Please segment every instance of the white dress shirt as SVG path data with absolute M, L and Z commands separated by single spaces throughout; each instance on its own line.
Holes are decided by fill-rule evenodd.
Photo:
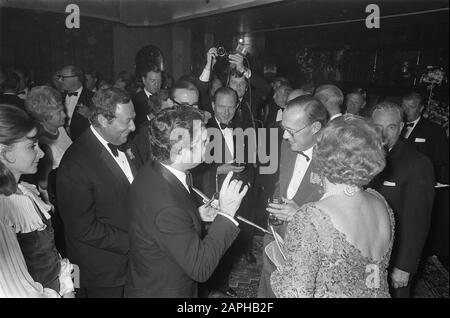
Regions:
M 150 97 L 151 95 L 152 97 L 152 93 L 151 93 L 147 90 L 146 89 L 144 86 L 144 92 L 146 95 L 148 100 Z
M 114 156 L 114 155 L 111 150 L 108 146 L 108 142 L 105 140 L 103 138 L 95 129 L 91 124 L 90 128 L 93 133 L 100 142 L 110 154 L 119 166 L 125 175 L 131 185 L 132 181 L 133 183 L 134 178 L 128 161 L 124 152 L 118 150 L 118 157 Z
M 413 126 L 411 127 L 406 127 L 405 125 L 405 132 L 403 136 L 406 139 L 408 139 L 413 130 L 417 124 L 421 117 L 420 115 L 417 119 L 410 123 L 413 123 Z
M 275 121 L 277 122 L 282 120 L 282 116 L 284 109 L 280 108 L 279 110 L 278 108 L 276 119 Z
M 233 132 L 232 128 L 228 128 L 222 129 L 220 127 L 220 122 L 219 122 L 216 117 L 215 119 L 220 129 L 225 140 L 227 146 L 231 154 L 231 159 L 227 162 L 225 163 L 230 163 L 234 162 L 234 147 Z
M 305 157 L 301 154 L 298 154 L 296 160 L 292 176 L 286 193 L 287 199 L 291 200 L 296 194 L 306 172 L 310 164 L 311 160 L 307 161 Z M 310 158 L 312 158 L 313 147 L 310 148 L 303 152 Z
M 70 126 L 71 120 L 73 116 L 73 114 L 79 98 L 83 89 L 82 85 L 80 88 L 75 91 L 75 92 L 79 92 L 77 96 L 72 96 L 66 95 L 65 100 L 65 109 L 67 117 L 67 126 Z
M 162 165 L 166 168 L 179 180 L 189 193 L 191 193 L 190 192 L 186 179 L 187 181 L 186 173 L 182 171 L 176 169 L 162 163 L 160 164 Z

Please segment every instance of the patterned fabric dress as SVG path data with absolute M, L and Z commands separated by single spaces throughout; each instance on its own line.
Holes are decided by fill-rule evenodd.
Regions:
M 384 201 L 389 212 L 391 227 L 391 240 L 388 249 L 379 261 L 374 260 L 369 257 L 363 256 L 360 251 L 346 239 L 346 235 L 335 228 L 329 216 L 312 203 L 304 205 L 291 222 L 289 223 L 283 249 L 286 256 L 285 264 L 272 273 L 271 280 L 272 289 L 277 297 L 294 298 L 304 297 L 319 298 L 390 298 L 387 273 L 394 237 L 394 214 L 382 196 L 373 189 L 365 190 Z

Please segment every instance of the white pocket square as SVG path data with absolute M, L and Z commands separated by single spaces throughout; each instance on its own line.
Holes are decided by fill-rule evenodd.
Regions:
M 426 139 L 422 138 L 415 138 L 415 142 L 418 143 L 422 143 L 426 142 Z
M 385 181 L 383 183 L 384 186 L 396 186 L 396 183 L 395 182 Z

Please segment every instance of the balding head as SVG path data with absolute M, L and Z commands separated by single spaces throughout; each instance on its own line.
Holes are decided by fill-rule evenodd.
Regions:
M 321 101 L 323 105 L 324 105 L 328 112 L 330 117 L 342 112 L 342 107 L 344 99 L 344 96 L 341 90 L 337 86 L 333 85 L 323 85 L 319 87 L 315 91 L 314 97 Z
M 295 98 L 302 96 L 309 95 L 310 93 L 303 89 L 293 89 L 289 94 L 287 98 L 287 103 Z

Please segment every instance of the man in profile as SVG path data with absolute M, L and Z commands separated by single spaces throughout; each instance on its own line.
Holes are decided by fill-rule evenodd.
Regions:
M 131 244 L 129 268 L 125 297 L 162 297 L 189 298 L 198 296 L 198 282 L 205 282 L 213 272 L 220 259 L 239 233 L 238 223 L 234 220 L 234 216 L 249 187 L 242 187 L 242 181 L 231 180 L 232 172 L 228 174 L 221 188 L 218 203 L 219 211 L 204 205 L 199 208 L 198 200 L 191 185 L 189 170 L 201 163 L 207 141 L 207 135 L 203 122 L 203 115 L 199 110 L 188 106 L 178 106 L 160 111 L 151 122 L 149 136 L 154 160 L 146 163 L 139 173 L 129 192 L 129 204 L 131 216 L 130 231 L 130 240 Z M 205 236 L 202 221 L 213 222 Z
M 384 102 L 375 106 L 372 116 L 372 120 L 381 133 L 388 152 L 386 158 L 386 167 L 372 182 L 369 186 L 375 189 L 383 195 L 395 214 L 395 238 L 390 263 L 391 293 L 394 298 L 409 298 L 413 277 L 417 270 L 429 229 L 434 196 L 434 188 L 435 182 L 433 166 L 430 159 L 416 150 L 412 145 L 400 136 L 403 129 L 403 111 L 397 104 L 390 102 Z
M 267 210 L 284 223 L 272 226 L 280 236 L 284 237 L 288 222 L 303 204 L 319 200 L 323 192 L 322 184 L 318 174 L 313 153 L 313 148 L 321 131 L 327 123 L 327 111 L 320 101 L 310 96 L 300 96 L 288 102 L 282 117 L 281 126 L 284 131 L 283 136 L 284 141 L 281 146 L 280 169 L 279 180 L 272 198 L 282 200 L 284 204 L 270 204 Z M 263 258 L 263 267 L 258 290 L 258 298 L 276 298 L 270 286 L 270 275 L 276 268 L 274 263 L 269 258 L 265 252 Z M 273 241 L 272 236 L 264 235 L 264 248 Z
M 127 93 L 119 88 L 112 87 L 98 90 L 94 96 L 90 116 L 91 125 L 66 151 L 57 172 L 56 188 L 58 207 L 63 221 L 68 256 L 80 269 L 81 288 L 77 296 L 91 298 L 122 298 L 127 270 L 129 243 L 128 231 L 129 213 L 126 203 L 127 192 L 142 162 L 133 144 L 128 142 L 128 135 L 136 129 L 133 121 L 135 114 L 133 105 Z

